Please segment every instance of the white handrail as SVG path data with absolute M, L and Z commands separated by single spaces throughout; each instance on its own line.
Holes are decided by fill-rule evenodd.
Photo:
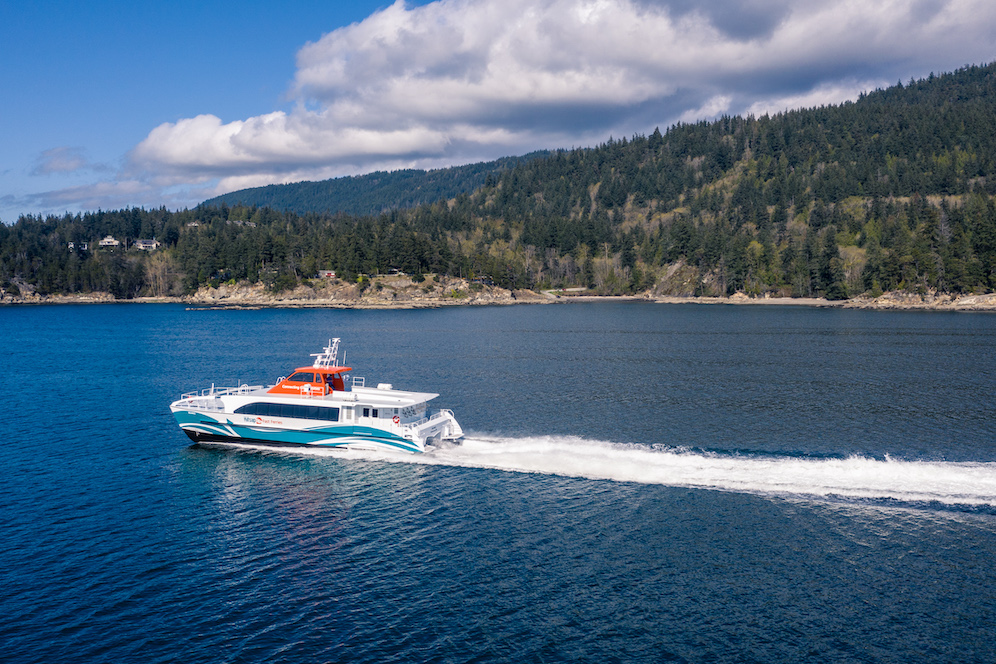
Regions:
M 197 391 L 184 393 L 181 394 L 181 399 L 189 399 L 201 397 L 213 397 L 229 395 L 246 394 L 264 387 L 263 385 L 250 386 L 245 384 L 235 387 L 220 387 L 214 386 Z

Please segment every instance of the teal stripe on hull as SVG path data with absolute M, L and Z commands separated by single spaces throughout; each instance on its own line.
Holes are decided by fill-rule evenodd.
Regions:
M 308 446 L 381 448 L 418 454 L 423 451 L 413 442 L 399 436 L 370 427 L 352 426 L 323 426 L 310 429 L 281 429 L 247 426 L 233 423 L 229 420 L 218 421 L 210 414 L 197 412 L 177 411 L 173 414 L 181 428 L 188 432 L 193 432 L 197 437 L 218 442 L 228 440 L 232 442 L 272 443 L 284 445 L 304 445 Z

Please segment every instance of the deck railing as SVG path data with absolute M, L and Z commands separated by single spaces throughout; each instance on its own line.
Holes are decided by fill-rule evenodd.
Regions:
M 213 385 L 209 388 L 205 388 L 199 391 L 189 392 L 181 394 L 181 399 L 184 400 L 202 397 L 210 397 L 230 395 L 243 395 L 265 387 L 262 385 L 250 386 L 245 384 L 235 387 L 217 387 Z
M 429 413 L 427 416 L 410 423 L 405 423 L 404 427 L 417 428 L 434 420 L 439 419 L 443 419 L 447 417 L 453 418 L 454 416 L 451 410 L 447 409 L 439 409 Z

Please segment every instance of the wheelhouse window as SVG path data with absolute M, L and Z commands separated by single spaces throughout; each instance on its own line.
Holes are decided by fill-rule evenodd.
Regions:
M 289 382 L 308 383 L 315 383 L 315 373 L 300 372 L 296 372 L 286 380 Z

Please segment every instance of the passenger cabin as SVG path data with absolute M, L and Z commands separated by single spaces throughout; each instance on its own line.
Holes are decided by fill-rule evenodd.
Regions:
M 345 391 L 344 375 L 353 369 L 349 367 L 312 367 L 297 368 L 292 375 L 281 381 L 271 388 L 267 393 L 303 396 L 324 396 L 330 394 L 334 391 Z

